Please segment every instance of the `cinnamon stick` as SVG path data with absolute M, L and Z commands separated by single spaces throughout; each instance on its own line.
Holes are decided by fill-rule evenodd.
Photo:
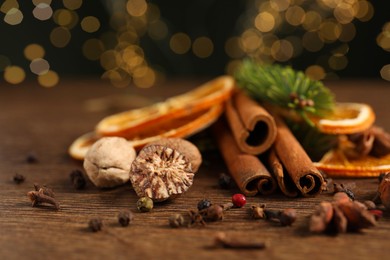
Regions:
M 224 118 L 220 118 L 213 126 L 213 131 L 218 143 L 219 149 L 223 157 L 229 171 L 232 177 L 243 194 L 247 196 L 254 196 L 259 192 L 265 195 L 273 193 L 277 189 L 276 183 L 272 176 L 261 162 L 256 156 L 242 152 L 237 145 L 235 140 Z
M 256 102 L 239 90 L 233 97 L 232 99 L 227 102 L 226 111 L 226 117 L 233 134 L 236 142 L 241 151 L 250 154 L 257 155 L 262 153 L 271 147 L 276 137 L 276 125 L 272 116 L 262 107 Z
M 269 159 L 274 163 L 273 170 L 274 174 L 276 175 L 280 185 L 282 179 L 285 187 L 292 187 L 287 185 L 285 181 L 290 179 L 300 193 L 304 196 L 313 196 L 321 192 L 324 186 L 324 180 L 322 175 L 313 164 L 310 158 L 285 124 L 278 116 L 274 116 L 277 128 L 277 136 L 273 148 L 276 156 Z M 283 193 L 287 195 L 293 195 L 294 191 L 286 188 Z M 277 159 L 280 160 L 280 166 L 274 167 L 278 163 Z M 283 171 L 277 167 L 283 166 Z

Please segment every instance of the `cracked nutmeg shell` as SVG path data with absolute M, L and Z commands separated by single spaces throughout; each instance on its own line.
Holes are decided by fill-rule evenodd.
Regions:
M 131 165 L 130 180 L 134 189 L 139 197 L 148 197 L 157 202 L 164 201 L 171 198 L 174 198 L 187 191 L 193 182 L 194 172 L 191 163 L 183 154 L 176 150 L 162 145 L 155 144 L 143 148 Z

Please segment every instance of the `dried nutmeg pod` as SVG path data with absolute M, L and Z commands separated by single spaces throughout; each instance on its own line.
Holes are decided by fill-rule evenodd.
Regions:
M 160 145 L 168 147 L 172 149 L 176 150 L 185 156 L 190 162 L 192 166 L 193 173 L 197 172 L 202 162 L 202 156 L 199 150 L 194 144 L 187 140 L 180 138 L 161 138 L 161 139 L 155 142 L 149 144 L 146 146 L 155 145 Z
M 194 174 L 190 160 L 182 153 L 175 149 L 170 148 L 163 145 L 153 144 L 145 147 L 141 150 L 131 166 L 130 175 L 130 180 L 135 191 L 139 197 L 148 197 L 157 202 L 164 201 L 178 196 L 187 191 L 191 186 L 193 182 Z

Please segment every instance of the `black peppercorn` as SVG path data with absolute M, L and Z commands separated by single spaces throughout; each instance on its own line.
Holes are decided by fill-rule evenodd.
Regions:
M 221 173 L 219 176 L 218 183 L 220 188 L 224 189 L 228 189 L 232 186 L 231 181 L 232 183 L 231 178 L 232 177 L 224 173 Z
M 103 226 L 103 223 L 101 219 L 99 218 L 93 218 L 95 219 L 91 219 L 88 224 L 89 229 L 93 232 L 97 232 L 101 230 Z
M 31 153 L 29 154 L 28 154 L 26 158 L 26 162 L 30 164 L 34 164 L 38 162 L 38 160 L 35 154 Z
M 118 221 L 121 226 L 125 227 L 129 225 L 133 219 L 133 214 L 129 211 L 121 211 L 120 213 L 119 211 L 118 217 Z
M 210 201 L 210 200 L 207 199 L 203 199 L 199 201 L 197 205 L 197 207 L 199 211 L 209 207 L 212 205 Z
M 13 178 L 13 181 L 17 184 L 23 183 L 25 181 L 25 177 L 23 175 L 19 174 L 16 173 Z
M 70 178 L 71 182 L 75 189 L 83 189 L 86 185 L 86 181 L 83 174 L 80 170 L 75 170 L 70 173 Z

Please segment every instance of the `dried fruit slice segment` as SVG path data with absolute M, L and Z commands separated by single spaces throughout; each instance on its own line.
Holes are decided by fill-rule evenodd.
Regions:
M 139 197 L 148 197 L 155 201 L 163 201 L 177 196 L 187 191 L 193 182 L 194 173 L 192 169 L 191 164 L 187 158 L 176 150 L 162 145 L 151 145 L 142 149 L 131 165 L 130 176 L 130 180 L 134 189 Z
M 160 102 L 147 107 L 127 111 L 107 117 L 98 123 L 95 130 L 99 135 L 108 136 L 119 136 L 127 138 L 135 132 L 138 131 L 142 132 L 145 127 L 169 120 L 173 120 L 179 118 L 190 115 L 209 108 L 226 100 L 231 96 L 234 86 L 234 79 L 229 76 L 221 76 L 200 86 L 197 88 L 185 93 L 184 94 L 172 97 L 163 102 Z
M 177 137 L 184 138 L 192 135 L 206 128 L 214 122 L 223 113 L 223 104 L 218 104 L 208 109 L 200 111 L 194 114 L 175 119 L 168 120 L 164 121 L 144 127 L 140 132 L 135 131 L 127 134 L 127 138 L 136 150 L 140 150 L 145 145 L 165 137 Z M 69 153 L 74 159 L 83 160 L 87 152 L 93 143 L 102 137 L 95 132 L 91 132 L 81 136 L 74 141 L 69 148 Z
M 336 103 L 335 109 L 331 114 L 321 118 L 310 118 L 321 132 L 331 134 L 349 134 L 361 132 L 367 129 L 372 126 L 375 120 L 375 114 L 372 108 L 368 104 L 358 103 Z
M 379 158 L 373 157 L 368 155 L 360 157 L 356 159 L 350 159 L 344 154 L 342 150 L 335 150 L 330 151 L 326 154 L 323 157 L 319 162 L 315 162 L 314 165 L 320 170 L 324 172 L 331 177 L 377 177 L 381 173 L 390 171 L 390 154 Z

